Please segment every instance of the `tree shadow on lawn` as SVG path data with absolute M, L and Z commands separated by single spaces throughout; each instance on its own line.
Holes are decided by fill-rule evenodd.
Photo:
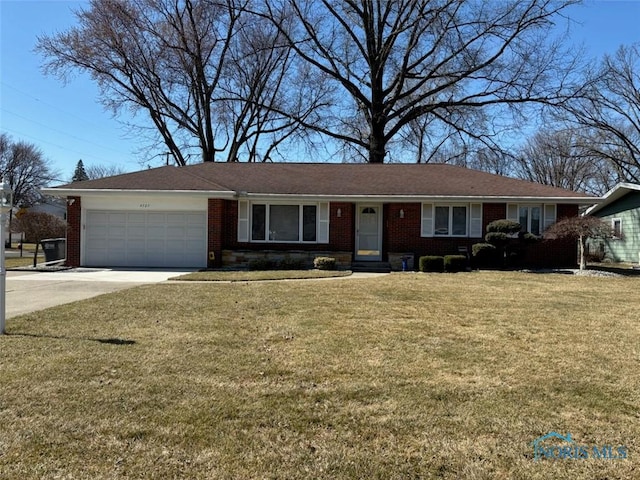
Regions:
M 118 345 L 132 345 L 138 343 L 134 340 L 123 339 L 117 338 L 95 338 L 75 337 L 39 334 L 23 333 L 18 332 L 16 333 L 11 333 L 7 332 L 6 336 L 24 337 L 43 338 L 63 340 L 78 340 L 91 341 L 103 344 Z

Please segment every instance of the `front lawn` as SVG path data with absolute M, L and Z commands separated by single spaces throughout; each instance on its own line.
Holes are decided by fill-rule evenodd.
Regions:
M 33 253 L 28 253 L 26 251 L 23 257 L 5 257 L 5 267 L 8 269 L 23 267 L 29 267 L 33 266 Z M 45 260 L 44 255 L 38 255 L 37 259 L 37 263 L 44 262 Z
M 493 272 L 451 274 L 395 274 L 376 278 L 317 281 L 216 284 L 173 283 L 145 286 L 12 319 L 7 322 L 8 335 L 0 339 L 0 479 L 108 479 L 119 478 L 188 479 L 548 479 L 637 478 L 640 449 L 640 308 L 637 279 Z M 600 452 L 624 447 L 627 459 L 534 459 L 533 440 L 550 432 L 571 433 L 575 448 L 598 446 Z

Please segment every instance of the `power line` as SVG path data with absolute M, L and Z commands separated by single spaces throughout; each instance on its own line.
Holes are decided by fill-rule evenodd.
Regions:
M 34 100 L 39 103 L 46 105 L 55 110 L 68 116 L 73 117 L 81 121 L 86 125 L 92 125 L 98 128 L 101 127 L 90 120 L 83 118 L 72 112 L 63 109 L 58 106 L 43 100 L 33 95 L 3 81 L 0 80 L 0 84 L 1 84 L 21 94 Z
M 115 160 L 107 160 L 97 156 L 69 148 L 34 136 L 11 128 L 10 127 L 2 126 L 2 130 L 5 130 L 14 134 L 21 137 L 26 137 L 36 141 L 42 143 L 48 144 L 60 149 L 70 152 L 75 153 L 85 158 L 92 158 L 95 160 L 105 163 L 113 163 Z
M 128 155 L 123 152 L 119 150 L 114 149 L 110 147 L 98 144 L 94 142 L 63 131 L 29 118 L 17 113 L 0 107 L 0 110 L 4 112 L 25 120 L 37 125 L 48 129 L 54 132 L 56 132 L 77 140 L 106 150 L 110 150 L 121 155 Z

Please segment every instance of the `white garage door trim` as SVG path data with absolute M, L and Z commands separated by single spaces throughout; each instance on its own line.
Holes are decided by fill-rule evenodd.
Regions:
M 197 211 L 148 211 L 106 210 L 87 210 L 85 215 L 84 244 L 84 265 L 99 267 L 148 267 L 171 268 L 200 268 L 206 266 L 207 238 L 206 213 Z

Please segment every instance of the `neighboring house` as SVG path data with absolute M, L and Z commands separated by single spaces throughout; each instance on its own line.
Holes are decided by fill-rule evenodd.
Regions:
M 245 265 L 253 259 L 290 257 L 311 262 L 316 255 L 329 255 L 336 257 L 340 266 L 349 267 L 353 261 L 368 262 L 389 261 L 395 265 L 403 255 L 436 255 L 455 254 L 483 240 L 487 224 L 494 220 L 507 218 L 519 221 L 529 231 L 539 235 L 559 218 L 578 215 L 579 205 L 590 205 L 599 199 L 566 190 L 445 164 L 385 164 L 215 163 L 209 162 L 183 167 L 170 166 L 45 189 L 47 194 L 67 197 L 69 231 L 67 261 L 72 266 L 199 267 Z M 542 266 L 574 266 L 576 262 L 576 242 L 556 239 L 531 245 L 527 262 Z
M 65 220 L 67 212 L 66 203 L 63 199 L 52 197 L 45 197 L 42 201 L 28 208 L 27 211 L 32 212 L 46 213 L 57 216 Z
M 620 183 L 603 196 L 602 202 L 589 208 L 585 214 L 598 217 L 610 224 L 615 236 L 610 239 L 603 239 L 589 240 L 588 245 L 590 255 L 594 256 L 600 259 L 606 259 L 616 262 L 629 262 L 638 263 L 640 259 L 640 184 Z

